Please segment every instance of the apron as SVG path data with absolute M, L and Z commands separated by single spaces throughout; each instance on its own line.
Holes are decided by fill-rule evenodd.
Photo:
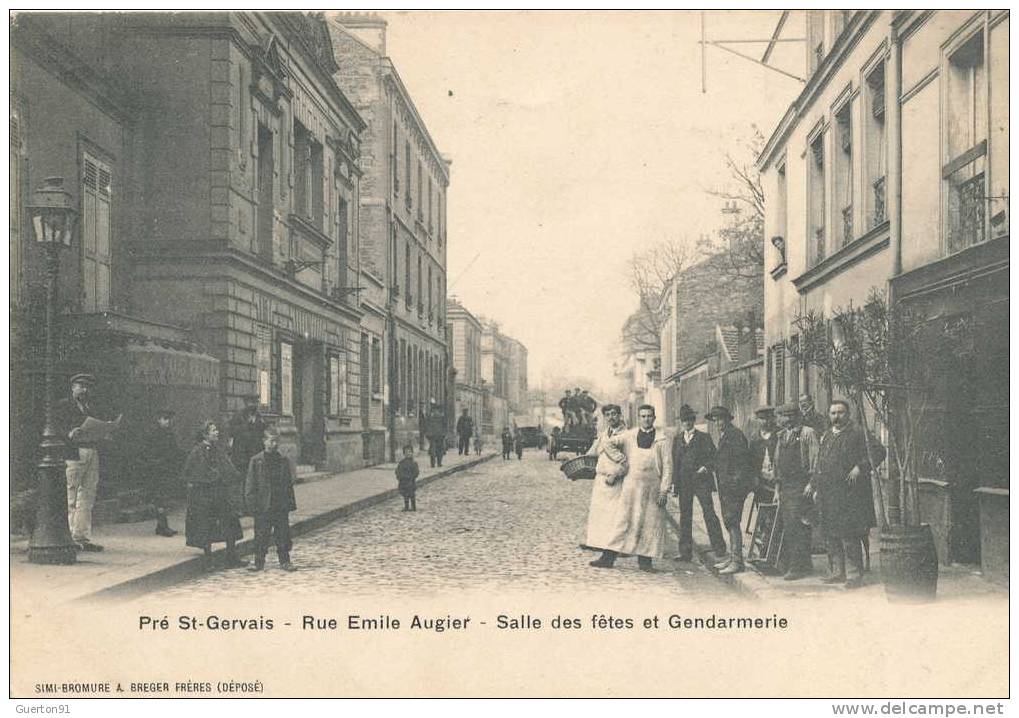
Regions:
M 643 449 L 638 446 L 635 433 L 628 438 L 627 451 L 629 471 L 622 483 L 618 506 L 619 514 L 618 521 L 623 533 L 619 548 L 610 547 L 622 553 L 657 558 L 664 557 L 666 524 L 664 510 L 657 505 L 661 482 L 656 446 L 660 439 L 653 443 L 651 448 Z

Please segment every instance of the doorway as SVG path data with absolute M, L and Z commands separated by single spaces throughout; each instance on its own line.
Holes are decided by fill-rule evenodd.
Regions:
M 316 341 L 297 342 L 294 348 L 294 419 L 298 435 L 299 463 L 307 465 L 323 466 L 326 460 L 323 407 L 321 400 L 324 394 L 324 344 Z

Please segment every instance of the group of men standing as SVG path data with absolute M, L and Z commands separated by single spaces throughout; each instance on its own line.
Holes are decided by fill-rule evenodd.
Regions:
M 755 413 L 760 426 L 750 441 L 733 422 L 734 416 L 726 406 L 714 406 L 704 417 L 712 422 L 716 439 L 696 427 L 697 413 L 685 404 L 680 411 L 680 429 L 675 433 L 655 429 L 655 409 L 647 404 L 638 408 L 638 427 L 627 431 L 618 406 L 606 405 L 602 410 L 607 423 L 589 453 L 598 457 L 585 546 L 603 550 L 591 566 L 610 568 L 620 554 L 638 555 L 640 569 L 651 570 L 652 559 L 665 556 L 665 509 L 670 491 L 677 500 L 680 514 L 677 561 L 693 560 L 692 521 L 696 497 L 720 575 L 745 571 L 742 520 L 748 497 L 778 501 L 784 529 L 783 553 L 787 580 L 796 580 L 812 574 L 811 523 L 819 521 L 827 546 L 831 571 L 825 582 L 859 586 L 864 572 L 863 551 L 870 529 L 876 525 L 870 474 L 885 458 L 884 448 L 851 418 L 850 404 L 842 400 L 831 401 L 827 419 L 816 412 L 809 396 L 802 396 L 799 404 L 790 402 L 777 407 L 760 407 Z M 715 510 L 713 492 L 718 492 L 721 520 Z
M 593 425 L 595 412 L 597 408 L 597 402 L 589 395 L 587 390 L 582 390 L 578 387 L 572 392 L 568 388 L 558 403 L 563 415 L 564 428 L 568 428 L 578 425 Z

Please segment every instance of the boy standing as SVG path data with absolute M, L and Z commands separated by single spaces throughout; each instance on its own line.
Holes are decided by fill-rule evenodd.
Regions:
M 156 510 L 156 520 L 155 535 L 171 537 L 179 533 L 169 527 L 167 515 L 168 499 L 173 489 L 173 483 L 177 481 L 181 470 L 183 456 L 177 445 L 174 433 L 171 427 L 174 411 L 164 408 L 157 415 L 155 425 L 150 427 L 141 447 L 141 472 L 144 477 L 148 495 Z
M 289 522 L 289 512 L 297 509 L 289 461 L 278 452 L 279 436 L 276 426 L 267 426 L 263 434 L 264 450 L 252 457 L 248 466 L 245 488 L 245 504 L 254 519 L 255 563 L 249 570 L 260 571 L 264 569 L 270 538 L 274 538 L 280 567 L 286 571 L 296 570 L 290 560 L 291 540 Z
M 396 475 L 398 482 L 398 490 L 404 500 L 404 511 L 416 511 L 416 479 L 419 474 L 419 469 L 414 457 L 414 447 L 408 443 L 403 449 L 404 457 L 398 464 L 396 468 Z

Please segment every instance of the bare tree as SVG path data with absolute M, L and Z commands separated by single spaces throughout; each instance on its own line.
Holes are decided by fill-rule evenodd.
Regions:
M 668 316 L 666 296 L 673 279 L 688 266 L 697 253 L 688 241 L 677 239 L 669 239 L 653 244 L 632 256 L 628 264 L 628 282 L 639 298 L 639 308 L 627 319 L 622 332 L 624 351 L 656 351 L 660 349 L 661 331 Z
M 725 252 L 728 259 L 725 270 L 731 277 L 742 280 L 757 280 L 763 276 L 764 260 L 764 196 L 758 171 L 755 162 L 765 143 L 765 139 L 759 128 L 753 126 L 754 134 L 750 140 L 740 145 L 737 155 L 726 153 L 725 162 L 731 179 L 725 188 L 709 190 L 710 194 L 726 201 L 722 213 L 728 218 L 727 225 L 720 229 L 716 237 L 704 236 L 698 244 L 703 252 L 713 254 Z

